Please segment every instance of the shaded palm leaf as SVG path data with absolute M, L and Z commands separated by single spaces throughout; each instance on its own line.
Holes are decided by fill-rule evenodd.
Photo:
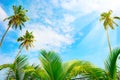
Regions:
M 109 75 L 111 79 L 115 80 L 116 78 L 116 73 L 117 69 L 116 64 L 117 58 L 120 53 L 120 48 L 115 48 L 117 49 L 112 50 L 111 54 L 109 55 L 105 63 L 106 72 L 108 72 L 108 76 Z

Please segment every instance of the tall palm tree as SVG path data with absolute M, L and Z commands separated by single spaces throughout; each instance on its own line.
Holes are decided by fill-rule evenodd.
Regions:
M 8 20 L 8 27 L 4 34 L 3 34 L 0 44 L 1 47 L 2 45 L 2 43 L 7 33 L 10 28 L 11 27 L 15 29 L 20 28 L 20 30 L 22 30 L 22 26 L 24 26 L 24 23 L 28 20 L 30 19 L 26 16 L 27 9 L 26 11 L 21 5 L 19 6 L 13 6 L 14 15 L 13 13 L 13 15 L 9 17 L 4 19 L 4 21 Z
M 23 80 L 24 78 L 24 74 L 25 76 L 24 68 L 25 70 L 28 65 L 27 58 L 27 57 L 23 55 L 24 56 L 18 56 L 16 60 L 16 63 L 8 64 L 6 64 L 0 65 L 0 70 L 7 68 L 9 69 L 8 72 L 6 79 L 7 80 Z
M 41 64 L 42 65 L 44 72 L 45 70 L 46 75 L 46 79 L 44 80 L 70 80 L 70 73 L 72 70 L 76 65 L 80 65 L 81 62 L 77 60 L 75 60 L 64 63 L 62 61 L 58 54 L 52 51 L 48 51 L 48 52 L 44 50 L 41 50 L 41 54 L 39 60 L 40 58 Z
M 109 49 L 111 54 L 112 49 L 111 48 L 110 40 L 108 32 L 108 29 L 109 27 L 114 30 L 114 25 L 117 26 L 119 25 L 113 20 L 117 19 L 120 20 L 120 17 L 116 16 L 112 17 L 111 18 L 112 10 L 107 11 L 109 12 L 103 12 L 100 17 L 100 21 L 103 21 L 104 28 L 106 31 L 106 32 L 108 43 Z
M 25 35 L 22 36 L 17 39 L 18 42 L 22 42 L 21 43 L 19 47 L 20 49 L 16 57 L 17 57 L 25 46 L 26 50 L 28 50 L 30 46 L 31 48 L 33 45 L 34 40 L 34 36 L 33 36 L 32 32 L 30 32 L 26 31 Z

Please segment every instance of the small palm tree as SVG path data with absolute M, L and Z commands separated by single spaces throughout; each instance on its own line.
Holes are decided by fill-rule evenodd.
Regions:
M 9 69 L 8 72 L 6 79 L 7 80 L 23 80 L 24 78 L 24 74 L 25 76 L 24 68 L 25 70 L 28 65 L 27 58 L 26 56 L 18 56 L 16 60 L 16 63 L 10 64 L 6 64 L 0 65 L 0 70 L 7 68 Z
M 111 17 L 112 11 L 112 10 L 107 11 L 109 12 L 104 12 L 101 14 L 100 21 L 105 21 L 103 22 L 104 28 L 106 31 L 108 43 L 109 49 L 111 54 L 112 49 L 111 48 L 110 40 L 108 32 L 108 29 L 109 27 L 114 30 L 114 25 L 118 26 L 118 24 L 113 20 L 116 19 L 120 20 L 120 17 L 114 16 L 115 17 Z
M 22 26 L 24 26 L 24 23 L 28 20 L 30 19 L 26 16 L 27 9 L 26 11 L 22 6 L 13 6 L 14 13 L 15 14 L 9 17 L 4 19 L 4 21 L 9 20 L 8 23 L 8 27 L 4 34 L 3 34 L 0 44 L 1 47 L 2 45 L 2 43 L 7 33 L 10 28 L 10 27 L 15 28 L 15 29 L 20 28 L 20 30 L 22 30 Z
M 32 32 L 30 32 L 26 31 L 25 35 L 22 36 L 17 39 L 18 42 L 22 42 L 21 43 L 19 47 L 20 49 L 16 57 L 17 57 L 25 46 L 26 50 L 28 50 L 30 46 L 31 48 L 33 45 L 34 40 L 34 36 L 33 36 Z

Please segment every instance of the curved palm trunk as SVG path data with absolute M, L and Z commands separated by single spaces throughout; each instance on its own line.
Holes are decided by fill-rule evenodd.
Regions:
M 13 64 L 17 65 L 16 64 L 16 61 L 21 52 L 24 47 L 25 46 L 22 46 L 19 51 L 15 58 L 15 60 Z M 16 79 L 19 80 L 19 77 L 17 73 L 19 72 L 15 71 L 16 75 Z
M 17 55 L 15 59 L 17 59 L 17 58 L 20 54 L 22 50 L 24 47 L 25 46 L 22 46 Z
M 111 47 L 110 40 L 108 32 L 108 28 L 106 31 L 108 43 L 109 49 L 111 54 L 112 50 Z
M 22 46 L 16 56 L 15 59 L 14 63 L 16 63 L 16 60 L 18 56 L 19 56 L 21 52 L 24 47 L 25 46 Z
M 9 26 L 3 35 L 0 43 L 0 48 L 2 45 L 2 43 L 7 33 L 10 28 L 10 26 Z

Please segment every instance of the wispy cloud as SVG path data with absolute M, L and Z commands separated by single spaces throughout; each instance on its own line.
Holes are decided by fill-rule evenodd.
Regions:
M 9 55 L 1 54 L 0 55 L 0 60 L 1 58 L 0 65 L 6 63 L 12 63 L 14 59 L 12 58 L 14 57 L 9 57 Z
M 73 43 L 72 36 L 71 38 L 69 34 L 63 34 L 59 33 L 54 29 L 50 27 L 41 26 L 37 24 L 32 24 L 28 27 L 30 28 L 26 28 L 30 31 L 32 31 L 35 37 L 34 48 L 33 49 L 34 51 L 42 49 L 53 50 L 59 51 L 61 48 L 63 49 L 67 46 L 72 44 Z M 24 33 L 26 29 L 24 29 L 23 33 L 24 35 Z
M 65 1 L 60 1 L 62 2 L 61 6 L 65 9 L 69 10 L 73 12 L 73 11 L 76 12 L 80 12 L 82 13 L 79 13 L 84 15 L 94 11 L 100 12 L 101 14 L 101 12 L 110 10 L 110 9 L 116 12 L 117 14 L 120 13 L 119 9 L 120 9 L 120 8 L 119 8 L 120 6 L 119 5 L 120 3 L 120 1 L 118 0 L 113 0 L 115 1 L 111 0 L 86 0 L 88 1 L 80 0 L 73 0 L 67 1 L 69 0 L 63 0 Z
M 4 20 L 3 19 L 7 17 L 7 14 L 6 13 L 0 5 L 0 22 Z

